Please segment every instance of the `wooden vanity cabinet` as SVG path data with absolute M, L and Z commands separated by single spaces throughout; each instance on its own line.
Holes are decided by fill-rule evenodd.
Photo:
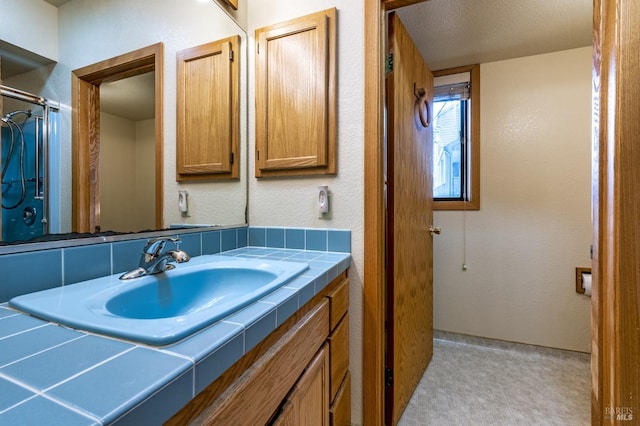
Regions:
M 210 425 L 296 425 L 345 426 L 350 424 L 350 392 L 348 322 L 348 297 L 349 281 L 345 271 L 260 343 L 238 361 L 170 420 L 167 425 L 203 424 Z
M 256 120 L 255 173 L 257 177 L 300 175 L 336 174 L 336 9 L 334 8 L 256 30 Z
M 177 52 L 177 133 L 176 156 L 176 177 L 177 181 L 239 178 L 239 122 L 240 110 L 239 95 L 239 56 L 240 36 L 234 36 Z

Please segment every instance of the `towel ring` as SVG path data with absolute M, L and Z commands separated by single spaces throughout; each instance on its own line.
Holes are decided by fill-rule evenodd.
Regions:
M 416 89 L 416 84 L 414 81 L 414 95 L 417 99 L 416 103 L 416 107 L 418 111 L 418 115 L 421 123 L 424 128 L 430 127 L 431 122 L 431 107 L 429 103 L 426 90 L 423 88 Z

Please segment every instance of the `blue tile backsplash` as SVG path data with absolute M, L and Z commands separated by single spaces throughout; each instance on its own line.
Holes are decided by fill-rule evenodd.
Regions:
M 295 228 L 244 227 L 186 234 L 180 247 L 193 256 L 220 253 L 225 256 L 271 259 L 307 263 L 309 268 L 279 289 L 260 300 L 181 341 L 161 348 L 148 347 L 63 327 L 19 313 L 0 303 L 0 424 L 50 424 L 55 417 L 57 424 L 81 425 L 162 424 L 312 298 L 350 265 L 351 231 Z M 136 267 L 144 239 L 48 250 L 32 253 L 0 255 L 0 267 L 11 264 L 9 280 L 0 280 L 0 296 L 7 297 L 31 291 L 91 278 L 98 274 L 121 272 Z M 37 284 L 24 285 L 33 278 Z M 33 266 L 34 259 L 43 262 Z M 13 260 L 24 270 L 15 267 Z
M 264 227 L 250 227 L 248 231 L 249 235 L 248 245 L 254 247 L 268 247 L 320 251 L 332 251 L 344 253 L 351 253 L 351 231 L 345 230 L 298 228 Z
M 64 261 L 64 273 L 63 280 L 64 284 L 71 284 L 102 276 L 111 275 L 111 262 L 95 261 L 95 259 L 110 259 L 111 255 L 111 244 L 98 244 L 94 245 L 67 248 L 63 251 Z
M 0 281 L 0 302 L 6 301 L 17 295 L 25 294 L 42 290 L 62 285 L 62 250 L 49 250 L 45 251 L 7 255 L 0 256 L 0 271 L 2 271 L 2 278 Z

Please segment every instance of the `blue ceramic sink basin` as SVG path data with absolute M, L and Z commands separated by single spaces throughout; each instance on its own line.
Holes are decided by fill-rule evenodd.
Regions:
M 75 328 L 154 345 L 165 345 L 181 339 L 241 309 L 267 295 L 308 268 L 307 264 L 291 262 L 239 258 L 217 255 L 207 255 L 194 258 L 188 263 L 179 264 L 175 269 L 159 274 L 127 280 L 118 280 L 119 274 L 95 279 L 75 284 L 15 297 L 8 303 L 13 307 L 40 318 Z
M 193 271 L 183 270 L 181 274 L 172 275 L 168 277 L 159 277 L 133 289 L 127 289 L 110 298 L 104 305 L 104 309 L 111 314 L 121 317 L 137 319 L 156 319 L 182 316 L 208 309 L 216 305 L 244 306 L 246 300 L 253 301 L 253 294 L 262 295 L 267 285 L 278 279 L 278 274 L 273 271 L 243 266 L 225 265 L 216 265 L 216 267 L 204 268 Z M 96 306 L 99 310 L 103 308 Z

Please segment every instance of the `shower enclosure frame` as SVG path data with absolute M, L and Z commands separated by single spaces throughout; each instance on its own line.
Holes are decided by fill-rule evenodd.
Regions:
M 42 215 L 43 235 L 49 234 L 49 212 L 50 208 L 49 203 L 49 146 L 50 124 L 50 111 L 59 111 L 59 104 L 53 102 L 41 96 L 36 95 L 4 85 L 0 85 L 0 96 L 5 96 L 13 99 L 40 106 L 43 108 L 42 122 L 42 151 L 39 155 L 37 147 L 34 154 L 35 156 L 36 175 L 38 173 L 39 165 L 42 161 L 42 192 L 38 191 L 38 176 L 36 179 L 36 192 L 34 198 L 42 201 Z M 36 145 L 37 143 L 37 131 L 36 129 Z

